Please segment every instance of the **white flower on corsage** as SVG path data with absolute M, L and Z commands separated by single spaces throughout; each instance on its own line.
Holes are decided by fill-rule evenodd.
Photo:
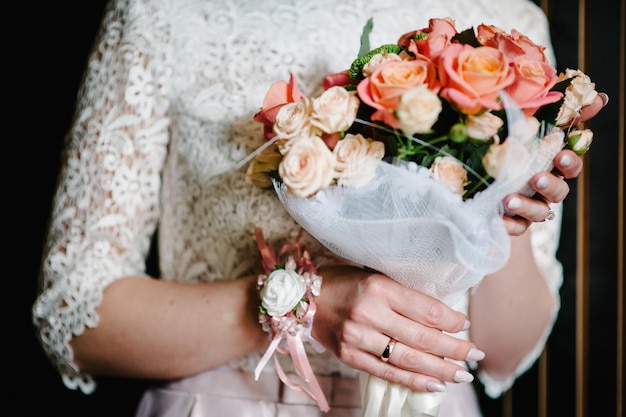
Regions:
M 263 369 L 272 356 L 280 378 L 285 384 L 302 392 L 317 403 L 321 411 L 329 411 L 329 405 L 308 361 L 303 343 L 308 342 L 319 352 L 325 351 L 323 347 L 311 337 L 311 333 L 316 307 L 313 298 L 320 294 L 322 279 L 317 273 L 307 249 L 298 240 L 294 243 L 286 245 L 278 252 L 282 257 L 276 256 L 276 252 L 265 241 L 261 229 L 256 228 L 255 235 L 266 273 L 259 275 L 257 283 L 259 288 L 261 301 L 259 319 L 263 329 L 270 335 L 271 342 L 255 370 L 255 379 L 258 380 Z M 290 355 L 297 374 L 307 383 L 309 387 L 291 380 L 283 370 L 276 356 L 277 353 Z M 287 256 L 284 265 L 279 261 Z M 285 255 L 292 252 L 295 255 Z

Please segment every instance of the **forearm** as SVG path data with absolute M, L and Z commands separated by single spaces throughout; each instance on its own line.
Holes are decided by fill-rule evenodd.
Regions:
M 82 335 L 74 337 L 71 342 L 76 362 L 83 371 L 97 375 L 105 375 L 147 378 L 173 378 L 192 374 L 217 366 L 265 347 L 269 343 L 267 334 L 263 332 L 258 322 L 258 296 L 255 277 L 217 283 L 185 284 L 130 277 L 113 282 L 105 291 L 102 303 L 98 308 L 99 322 L 96 328 L 87 329 Z
M 530 242 L 530 231 L 521 236 L 511 238 L 511 255 L 506 265 L 500 270 L 486 277 L 472 293 L 470 300 L 469 316 L 472 323 L 470 330 L 471 339 L 486 355 L 480 366 L 495 378 L 502 378 L 511 375 L 521 360 L 535 347 L 553 316 L 555 300 L 549 289 L 541 272 L 535 263 Z

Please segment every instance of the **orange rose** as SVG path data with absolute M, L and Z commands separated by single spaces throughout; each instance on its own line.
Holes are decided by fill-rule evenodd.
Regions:
M 431 61 L 424 59 L 405 61 L 389 61 L 378 66 L 370 76 L 361 81 L 357 87 L 358 96 L 364 103 L 377 110 L 370 119 L 379 120 L 395 128 L 400 128 L 399 122 L 392 113 L 397 107 L 401 97 L 404 92 L 416 86 L 425 84 L 437 93 L 438 87 L 435 69 Z
M 475 48 L 469 45 L 453 44 L 444 50 L 440 58 L 439 75 L 442 86 L 441 96 L 457 107 L 460 112 L 467 114 L 475 114 L 485 109 L 499 110 L 501 106 L 498 100 L 499 92 L 514 82 L 516 76 L 511 69 L 507 58 L 503 53 L 495 48 L 482 46 Z

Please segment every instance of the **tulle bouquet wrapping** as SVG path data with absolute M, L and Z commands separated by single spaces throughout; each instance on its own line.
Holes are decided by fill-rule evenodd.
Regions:
M 259 187 L 274 187 L 279 199 L 296 221 L 334 254 L 385 274 L 412 289 L 424 292 L 452 305 L 482 278 L 504 266 L 509 256 L 509 239 L 504 227 L 502 199 L 512 192 L 530 193 L 527 183 L 535 173 L 550 168 L 554 157 L 565 145 L 582 154 L 590 147 L 593 132 L 568 125 L 584 106 L 591 103 L 597 94 L 588 76 L 577 70 L 568 70 L 560 74 L 548 63 L 542 47 L 517 31 L 506 32 L 495 26 L 484 24 L 459 32 L 451 18 L 434 18 L 428 27 L 402 35 L 397 43 L 370 48 L 368 38 L 372 20 L 364 28 L 360 50 L 349 70 L 324 76 L 324 92 L 316 97 L 307 97 L 298 89 L 297 80 L 277 81 L 271 87 L 255 120 L 263 123 L 266 143 L 251 156 L 246 179 Z M 363 416 L 437 415 L 443 393 L 417 393 L 368 375 L 362 375 Z

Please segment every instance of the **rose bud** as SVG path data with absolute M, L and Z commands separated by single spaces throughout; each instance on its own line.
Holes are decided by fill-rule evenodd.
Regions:
M 593 140 L 593 134 L 592 130 L 588 129 L 582 130 L 573 130 L 568 134 L 567 139 L 568 147 L 576 153 L 576 154 L 581 155 L 585 154 L 589 149 Z

